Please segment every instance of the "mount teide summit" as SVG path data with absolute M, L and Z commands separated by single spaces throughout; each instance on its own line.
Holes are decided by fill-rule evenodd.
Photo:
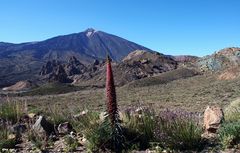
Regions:
M 43 64 L 50 60 L 56 59 L 61 61 L 65 61 L 74 56 L 81 61 L 81 63 L 87 64 L 91 63 L 96 59 L 104 59 L 108 53 L 114 61 L 119 61 L 131 52 L 137 50 L 143 50 L 152 51 L 147 48 L 114 35 L 99 31 L 90 28 L 82 32 L 60 36 L 49 39 L 43 41 L 35 42 L 30 42 L 18 44 L 14 44 L 10 43 L 0 42 L 0 86 L 8 85 L 16 82 L 16 81 L 35 78 Z
M 129 53 L 138 49 L 145 50 L 151 50 L 147 48 L 119 37 L 101 31 L 97 31 L 91 28 L 90 28 L 82 32 L 67 35 L 59 36 L 53 38 L 38 42 L 31 42 L 18 44 L 14 44 L 1 42 L 0 45 L 0 58 L 16 57 L 19 54 L 31 56 L 33 58 L 41 60 L 50 60 L 54 59 L 65 60 L 69 58 L 65 58 L 73 55 L 80 59 L 83 62 L 88 62 L 94 59 L 102 59 L 106 57 L 106 54 L 109 54 L 114 61 L 119 61 L 125 56 L 129 54 Z

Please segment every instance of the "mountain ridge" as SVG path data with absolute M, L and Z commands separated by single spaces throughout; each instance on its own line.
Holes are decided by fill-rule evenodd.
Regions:
M 84 64 L 89 64 L 95 61 L 96 59 L 99 60 L 105 59 L 107 54 L 115 61 L 119 61 L 131 52 L 136 50 L 140 50 L 153 51 L 150 49 L 145 47 L 117 36 L 101 31 L 97 31 L 91 28 L 90 28 L 82 32 L 65 35 L 62 35 L 54 37 L 41 41 L 28 42 L 16 44 L 4 42 L 0 42 L 0 86 L 9 85 L 21 80 L 28 79 L 34 79 L 39 72 L 41 67 L 48 61 L 56 59 L 58 60 L 67 62 L 70 57 L 74 56 Z

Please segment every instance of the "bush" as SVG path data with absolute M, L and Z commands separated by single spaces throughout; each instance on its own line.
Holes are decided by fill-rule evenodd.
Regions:
M 225 112 L 225 120 L 228 122 L 232 122 L 239 121 L 240 119 L 240 99 L 238 99 L 234 101 L 226 108 L 224 114 Z
M 61 106 L 55 105 L 51 106 L 49 106 L 49 111 L 46 116 L 49 116 L 50 118 L 50 122 L 55 125 L 56 125 L 56 126 L 69 120 L 70 119 L 70 115 L 65 113 L 63 113 L 65 112 L 61 110 L 63 109 L 59 107 Z
M 122 142 L 121 143 L 124 151 L 131 150 L 140 150 L 147 149 L 150 145 L 150 143 L 154 138 L 155 116 L 153 111 L 149 109 L 141 109 L 141 112 L 135 112 L 134 109 L 127 109 L 124 113 L 120 113 L 121 127 L 118 127 L 122 132 L 123 135 L 117 135 Z M 84 116 L 84 118 L 80 119 L 79 122 L 80 125 L 84 123 L 85 127 L 81 126 L 84 132 L 83 134 L 88 141 L 88 149 L 92 151 L 99 151 L 114 150 L 114 143 L 113 145 L 114 140 L 113 129 L 110 122 L 107 117 L 105 121 L 100 121 L 99 116 L 93 113 Z
M 40 136 L 31 129 L 30 128 L 27 134 L 28 141 L 31 141 L 37 149 L 44 150 L 46 148 L 47 142 L 45 137 L 42 137 Z
M 87 149 L 94 152 L 94 151 L 98 151 L 105 148 L 105 144 L 106 140 L 109 140 L 109 136 L 111 133 L 111 131 L 109 131 L 109 127 L 108 124 L 103 124 L 103 120 L 102 122 L 99 117 L 99 113 L 95 112 L 87 112 L 83 114 L 78 116 L 79 117 L 73 117 L 71 121 L 71 123 L 73 127 L 76 131 L 81 133 L 87 140 Z
M 84 135 L 88 141 L 87 146 L 88 149 L 94 152 L 96 152 L 110 150 L 112 149 L 111 143 L 112 137 L 112 129 L 110 125 L 110 123 L 104 122 L 100 124 L 95 125 L 97 126 L 92 126 L 92 128 L 90 129 L 85 130 Z
M 172 150 L 182 150 L 201 149 L 202 146 L 201 135 L 203 132 L 202 126 L 198 124 L 199 119 L 197 114 L 189 113 L 182 111 L 175 111 L 175 112 L 167 110 L 160 113 L 157 117 L 154 112 L 150 109 L 143 108 L 140 112 L 138 112 L 131 110 L 127 110 L 123 113 L 120 113 L 121 124 L 122 128 L 123 138 L 124 139 L 123 144 L 125 151 L 132 150 L 145 150 L 150 147 L 156 147 L 152 144 L 157 144 L 158 148 L 168 149 L 169 148 Z M 112 135 L 113 131 L 109 120 L 105 120 L 105 122 L 99 120 L 98 114 L 90 113 L 78 119 L 78 123 L 80 128 L 88 142 L 87 143 L 87 148 L 92 151 L 95 152 L 111 150 L 113 149 L 112 145 Z
M 218 131 L 218 135 L 220 143 L 224 149 L 232 147 L 237 144 L 240 143 L 240 121 L 236 122 L 228 122 L 227 124 L 227 122 L 222 125 Z
M 72 117 L 70 121 L 73 127 L 76 131 L 77 132 L 79 132 L 83 134 L 89 129 L 95 128 L 96 125 L 97 127 L 100 123 L 99 113 L 95 112 L 93 112 L 89 111 L 91 112 L 86 112 L 86 114 L 79 115 L 78 117 Z
M 135 149 L 139 150 L 146 149 L 150 146 L 150 142 L 153 141 L 154 141 L 154 134 L 155 120 L 155 116 L 154 111 L 148 108 L 138 108 L 139 110 L 139 112 L 135 112 L 134 114 L 134 110 L 127 110 L 123 113 L 120 115 L 122 115 L 122 119 L 123 133 L 126 140 L 126 147 L 131 149 Z
M 78 140 L 68 135 L 67 134 L 64 138 L 64 141 L 67 147 L 65 149 L 66 152 L 72 152 L 76 151 L 76 150 L 79 145 L 79 144 Z
M 14 102 L 5 102 L 7 103 L 3 103 L 0 107 L 0 118 L 4 120 L 13 123 L 11 124 L 17 123 L 24 111 L 24 106 L 20 105 L 20 103 Z
M 199 119 L 197 114 L 190 113 L 183 111 L 175 111 L 165 110 L 160 113 L 158 118 L 157 121 L 155 129 L 155 137 L 157 142 L 159 142 L 160 146 L 164 148 L 169 148 L 175 150 L 183 150 L 200 149 L 203 145 L 201 141 L 201 135 L 203 131 L 201 124 L 200 126 L 198 121 Z
M 8 139 L 8 137 L 10 134 L 9 129 L 8 131 L 7 127 L 4 126 L 0 126 L 0 151 L 4 148 L 10 149 L 8 148 L 14 148 L 16 143 L 16 139 L 15 138 L 11 139 Z

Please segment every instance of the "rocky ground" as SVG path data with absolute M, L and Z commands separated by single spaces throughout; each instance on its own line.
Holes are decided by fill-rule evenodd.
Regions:
M 2 152 L 11 152 L 32 153 L 47 152 L 51 153 L 64 152 L 75 152 L 73 153 L 89 152 L 89 143 L 92 141 L 86 139 L 82 132 L 74 128 L 78 128 L 72 121 L 68 122 L 62 122 L 59 120 L 54 119 L 54 123 L 53 120 L 54 116 L 47 116 L 35 114 L 34 113 L 24 114 L 21 113 L 22 115 L 15 124 L 11 124 L 9 120 L 4 119 L 2 114 L 0 126 L 6 126 L 11 132 L 8 134 L 7 141 L 14 140 L 15 144 L 13 148 L 9 145 L 4 145 L 8 147 L 2 149 Z M 217 131 L 224 123 L 224 115 L 223 111 L 220 107 L 212 106 L 205 109 L 203 116 L 198 116 L 199 121 L 203 123 L 198 125 L 198 128 L 203 128 L 204 130 L 201 134 L 201 138 L 198 140 L 200 145 L 204 145 L 200 151 L 195 151 L 196 147 L 193 151 L 188 150 L 184 150 L 180 151 L 169 149 L 163 148 L 158 146 L 152 147 L 143 151 L 139 151 L 132 149 L 128 152 L 139 153 L 145 152 L 150 153 L 156 153 L 160 152 L 164 153 L 179 152 L 199 152 L 203 153 L 208 152 L 235 153 L 240 152 L 240 144 L 235 145 L 234 148 L 225 148 L 223 152 L 221 148 L 217 142 L 218 140 L 218 135 Z M 159 114 L 167 117 L 169 121 L 169 116 L 176 115 L 181 118 L 185 120 L 190 119 L 188 115 L 192 116 L 193 114 L 186 112 L 178 111 L 174 112 L 167 110 Z M 144 116 L 146 112 L 150 108 L 144 107 L 137 107 L 135 108 L 129 108 L 131 116 L 137 116 L 137 118 Z M 88 118 L 90 114 L 89 110 L 85 110 L 77 114 L 73 115 L 73 118 L 78 119 L 77 124 L 84 124 L 84 118 Z M 124 112 L 120 111 L 120 118 L 123 122 L 123 127 L 125 124 L 125 120 L 126 120 Z M 99 113 L 98 121 L 103 122 L 105 119 L 103 113 Z M 204 143 L 200 142 L 200 139 L 205 142 Z M 224 112 L 228 115 L 230 112 Z M 232 109 L 235 105 L 235 104 L 231 106 Z M 239 101 L 238 99 L 237 105 L 239 105 Z M 227 120 L 229 116 L 225 116 Z M 94 122 L 94 120 L 90 120 L 88 121 Z M 145 125 L 146 129 L 149 126 Z M 9 146 L 12 149 L 8 149 Z M 106 152 L 105 150 L 100 152 Z M 161 140 L 164 141 L 164 138 Z M 0 145 L 1 148 L 1 142 Z

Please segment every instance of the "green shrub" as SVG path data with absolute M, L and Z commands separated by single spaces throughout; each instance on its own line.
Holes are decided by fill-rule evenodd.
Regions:
M 87 146 L 88 149 L 93 152 L 105 151 L 109 149 L 112 149 L 111 143 L 112 137 L 112 129 L 110 125 L 110 123 L 104 122 L 103 123 L 97 124 L 96 125 L 91 127 L 90 129 L 86 129 L 84 133 L 84 135 L 88 141 Z
M 34 145 L 35 147 L 41 150 L 43 150 L 45 146 L 44 147 L 45 141 L 46 140 L 42 138 L 37 135 L 33 130 L 29 130 L 27 134 L 28 141 L 31 141 Z
M 100 120 L 99 115 L 99 113 L 95 112 L 87 112 L 86 114 L 80 115 L 77 117 L 72 119 L 71 123 L 76 131 L 81 133 L 87 140 L 87 149 L 93 152 L 99 151 L 102 150 L 106 150 L 108 147 L 109 149 L 109 144 L 111 137 L 112 132 L 110 124 L 110 122 L 106 121 Z
M 196 114 L 190 113 L 183 111 L 173 111 L 167 110 L 161 112 L 158 117 L 155 129 L 155 137 L 157 142 L 159 142 L 160 146 L 164 148 L 169 148 L 173 150 L 183 150 L 202 149 L 203 145 L 201 139 L 201 135 L 203 132 L 202 126 L 198 124 L 198 115 Z
M 153 111 L 147 109 L 143 109 L 141 113 L 137 113 L 134 115 L 130 113 L 135 111 L 132 110 L 128 110 L 123 113 L 120 113 L 121 119 L 121 124 L 119 130 L 121 130 L 123 135 L 113 134 L 113 130 L 111 122 L 107 118 L 103 121 L 99 121 L 99 115 L 90 114 L 85 116 L 81 120 L 81 124 L 85 123 L 84 131 L 84 135 L 88 141 L 88 145 L 87 146 L 89 150 L 94 151 L 99 151 L 114 150 L 114 139 L 117 139 L 113 136 L 118 136 L 117 140 L 121 140 L 121 145 L 125 151 L 134 150 L 141 150 L 146 149 L 150 146 L 150 142 L 154 140 L 154 130 L 155 124 Z
M 44 151 L 48 148 L 46 147 L 50 145 L 54 142 L 53 141 L 52 139 L 47 139 L 49 138 L 45 135 L 37 133 L 32 129 L 28 129 L 27 133 L 27 137 L 28 141 L 31 141 L 35 148 L 33 149 L 38 149 L 42 151 Z
M 96 127 L 94 126 L 98 126 L 100 123 L 101 122 L 99 117 L 99 113 L 95 112 L 91 112 L 91 111 L 83 115 L 79 115 L 78 117 L 72 117 L 70 121 L 74 129 L 78 132 L 82 134 L 84 134 L 86 130 L 91 129 Z
M 9 148 L 7 149 L 12 148 L 14 148 L 16 143 L 16 139 L 8 139 L 8 137 L 10 133 L 8 129 L 6 129 L 8 128 L 4 126 L 0 126 L 0 151 L 4 148 Z
M 8 121 L 10 121 L 12 124 L 17 123 L 24 111 L 24 106 L 19 103 L 15 102 L 7 102 L 0 105 L 0 118 L 5 120 Z
M 227 124 L 227 122 L 222 125 L 218 131 L 218 135 L 220 143 L 224 149 L 231 147 L 239 143 L 240 143 L 240 121 L 236 122 L 228 122 Z
M 63 123 L 69 120 L 71 115 L 72 114 L 68 114 L 64 113 L 65 112 L 61 110 L 63 109 L 59 107 L 61 106 L 56 105 L 50 106 L 49 107 L 49 112 L 45 115 L 50 117 L 50 122 L 54 124 L 55 125 L 60 125 L 58 124 Z
M 114 150 L 114 145 L 113 143 L 115 138 L 117 138 L 113 136 L 113 130 L 112 125 L 108 117 L 106 117 L 106 119 L 101 120 L 99 116 L 99 113 L 95 112 L 87 112 L 86 114 L 78 116 L 78 117 L 73 119 L 71 122 L 71 123 L 76 131 L 81 132 L 82 135 L 87 139 L 87 143 L 86 145 L 88 150 L 92 152 L 96 152 L 110 150 Z
M 238 99 L 236 100 L 231 103 L 230 104 L 225 110 L 224 115 L 225 113 L 225 120 L 228 122 L 232 122 L 239 121 L 240 119 L 240 99 Z
M 78 140 L 68 135 L 67 134 L 64 138 L 64 141 L 66 145 L 65 151 L 68 152 L 72 152 L 76 151 L 76 150 L 79 145 L 79 144 Z
M 153 141 L 154 141 L 154 135 L 155 119 L 155 115 L 153 111 L 149 109 L 142 109 L 140 113 L 136 113 L 132 114 L 131 112 L 135 112 L 133 110 L 127 111 L 123 113 L 122 114 L 122 123 L 124 135 L 126 142 L 127 147 L 131 149 L 142 150 L 142 149 L 146 149 L 150 146 L 150 142 Z

